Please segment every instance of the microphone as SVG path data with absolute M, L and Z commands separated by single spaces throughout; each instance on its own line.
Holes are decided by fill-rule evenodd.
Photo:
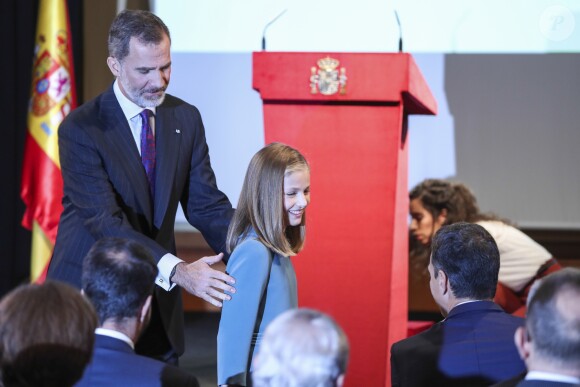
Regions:
M 264 51 L 266 50 L 266 38 L 265 40 L 266 31 L 269 27 L 272 24 L 282 16 L 287 10 L 288 9 L 285 9 L 280 13 L 273 19 L 268 23 L 266 25 L 264 28 L 262 36 L 262 42 L 261 46 L 263 52 Z
M 398 13 L 395 9 L 394 11 L 395 15 L 399 31 L 399 38 L 398 49 L 399 53 L 402 53 L 403 51 L 402 31 L 401 24 L 399 18 Z

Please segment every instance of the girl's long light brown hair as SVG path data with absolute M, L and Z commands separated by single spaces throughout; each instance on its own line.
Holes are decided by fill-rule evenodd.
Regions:
M 309 171 L 309 166 L 303 155 L 295 149 L 282 143 L 272 143 L 261 149 L 251 160 L 245 177 L 237 208 L 229 227 L 226 243 L 227 251 L 231 253 L 252 228 L 257 235 L 259 241 L 272 250 L 284 256 L 292 256 L 297 254 L 302 248 L 304 244 L 306 219 L 304 213 L 300 226 L 294 226 L 288 225 L 284 203 L 284 177 L 288 174 L 300 170 Z

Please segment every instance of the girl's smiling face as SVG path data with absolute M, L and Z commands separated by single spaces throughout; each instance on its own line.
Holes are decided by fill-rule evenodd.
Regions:
M 291 226 L 297 226 L 301 225 L 304 212 L 310 201 L 310 172 L 306 169 L 300 169 L 289 172 L 287 171 L 284 177 L 284 208 L 287 215 L 287 224 Z

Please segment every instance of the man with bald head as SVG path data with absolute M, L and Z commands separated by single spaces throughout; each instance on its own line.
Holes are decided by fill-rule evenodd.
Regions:
M 542 279 L 529 301 L 525 327 L 518 328 L 515 335 L 516 345 L 522 358 L 526 364 L 528 372 L 524 380 L 516 385 L 523 387 L 546 386 L 563 387 L 580 385 L 580 269 L 572 268 L 566 268 Z

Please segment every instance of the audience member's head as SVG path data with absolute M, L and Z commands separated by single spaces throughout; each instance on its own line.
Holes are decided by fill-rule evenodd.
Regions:
M 521 328 L 516 331 L 516 344 L 524 361 L 525 361 L 529 371 L 540 371 L 557 373 L 571 376 L 580 377 L 580 269 L 572 268 L 566 268 L 542 278 L 529 299 L 525 328 Z
M 83 292 L 92 302 L 97 312 L 101 326 L 122 331 L 132 339 L 136 340 L 135 334 L 140 332 L 146 325 L 148 321 L 154 283 L 158 270 L 153 257 L 146 249 L 134 241 L 117 238 L 103 238 L 95 243 L 83 261 L 82 286 Z M 139 327 L 138 332 L 132 332 L 135 324 Z
M 32 284 L 19 287 L 4 297 L 0 302 L 0 361 L 4 386 L 52 386 L 56 387 L 71 386 L 81 378 L 85 367 L 90 360 L 94 343 L 94 332 L 97 326 L 97 317 L 93 308 L 77 289 L 63 283 L 48 281 L 41 285 Z
M 435 235 L 433 239 L 431 257 L 428 269 L 431 277 L 430 285 L 433 296 L 445 315 L 459 302 L 470 300 L 492 300 L 495 294 L 498 278 L 500 261 L 498 248 L 494 239 L 483 227 L 476 224 L 461 222 L 442 227 Z
M 255 387 L 273 386 L 280 387 L 300 386 L 305 387 L 333 387 L 342 385 L 348 361 L 349 347 L 346 335 L 337 323 L 330 317 L 320 312 L 309 309 L 293 309 L 280 315 L 267 327 L 255 362 L 252 375 Z

